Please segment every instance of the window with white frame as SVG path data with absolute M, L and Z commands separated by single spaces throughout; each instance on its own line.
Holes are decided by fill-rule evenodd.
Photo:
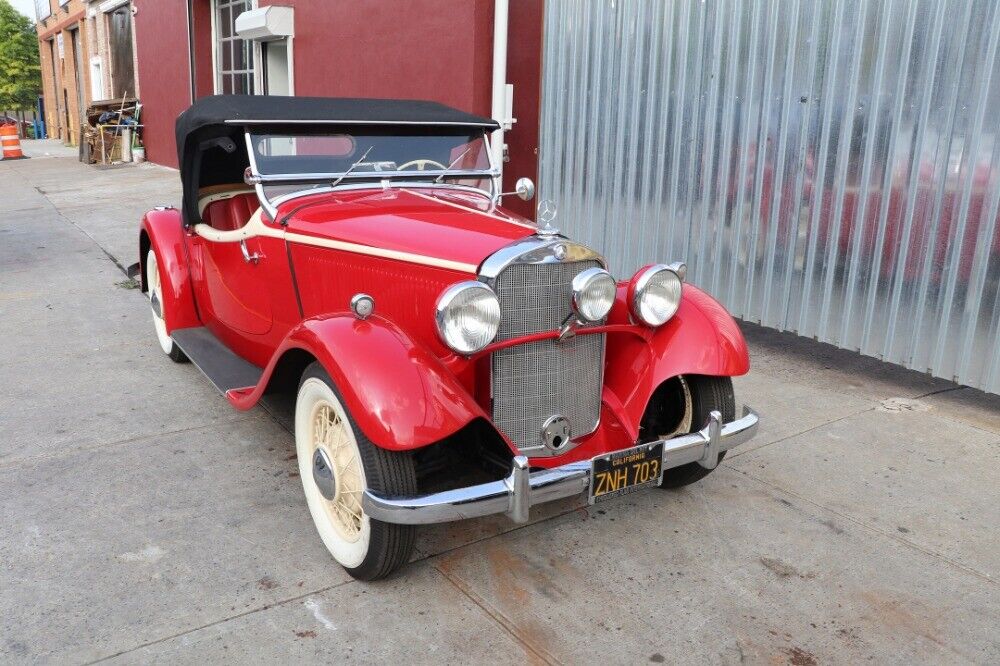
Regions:
M 50 0 L 34 0 L 37 21 L 41 21 L 48 18 L 52 12 L 50 2 Z
M 222 94 L 254 94 L 254 62 L 252 42 L 244 40 L 237 35 L 235 29 L 236 18 L 244 12 L 253 8 L 253 0 L 215 0 L 215 12 L 214 19 L 216 42 L 216 91 Z

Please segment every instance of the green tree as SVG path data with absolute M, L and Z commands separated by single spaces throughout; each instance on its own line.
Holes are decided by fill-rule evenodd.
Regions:
M 31 20 L 14 9 L 8 0 L 0 0 L 0 110 L 27 110 L 34 106 L 41 89 L 38 41 L 34 26 Z

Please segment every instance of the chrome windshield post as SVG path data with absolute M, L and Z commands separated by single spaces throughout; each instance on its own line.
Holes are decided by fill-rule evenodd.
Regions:
M 276 220 L 277 214 L 277 209 L 267 197 L 264 188 L 264 180 L 260 174 L 257 164 L 255 153 L 253 149 L 252 140 L 249 130 L 244 132 L 249 162 L 248 174 L 245 174 L 244 180 L 248 185 L 252 185 L 264 210 L 272 220 Z
M 502 190 L 502 172 L 499 167 L 495 162 L 492 146 L 492 135 L 489 133 L 484 133 L 484 141 L 486 144 L 486 151 L 489 163 L 490 171 L 492 175 L 490 179 L 490 198 L 495 208 L 499 203 L 500 197 Z

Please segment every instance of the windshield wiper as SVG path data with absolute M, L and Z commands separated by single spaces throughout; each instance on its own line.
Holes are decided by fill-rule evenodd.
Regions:
M 354 169 L 364 162 L 370 152 L 371 152 L 375 144 L 372 144 L 358 160 L 354 162 L 351 166 L 332 183 L 331 187 L 335 187 L 348 175 L 354 171 Z
M 433 182 L 440 183 L 447 173 L 467 154 L 472 150 L 472 146 L 470 146 L 464 151 L 451 163 L 448 166 Z

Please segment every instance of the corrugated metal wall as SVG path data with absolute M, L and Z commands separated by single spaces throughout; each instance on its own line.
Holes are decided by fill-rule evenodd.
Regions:
M 1000 392 L 1000 228 L 1000 77 L 997 51 L 1000 34 L 1000 2 L 960 0 L 770 0 L 546 0 L 539 197 L 555 199 L 559 207 L 557 227 L 603 251 L 620 277 L 651 261 L 687 260 L 690 281 L 707 289 L 740 318 L 800 334 L 994 392 Z

